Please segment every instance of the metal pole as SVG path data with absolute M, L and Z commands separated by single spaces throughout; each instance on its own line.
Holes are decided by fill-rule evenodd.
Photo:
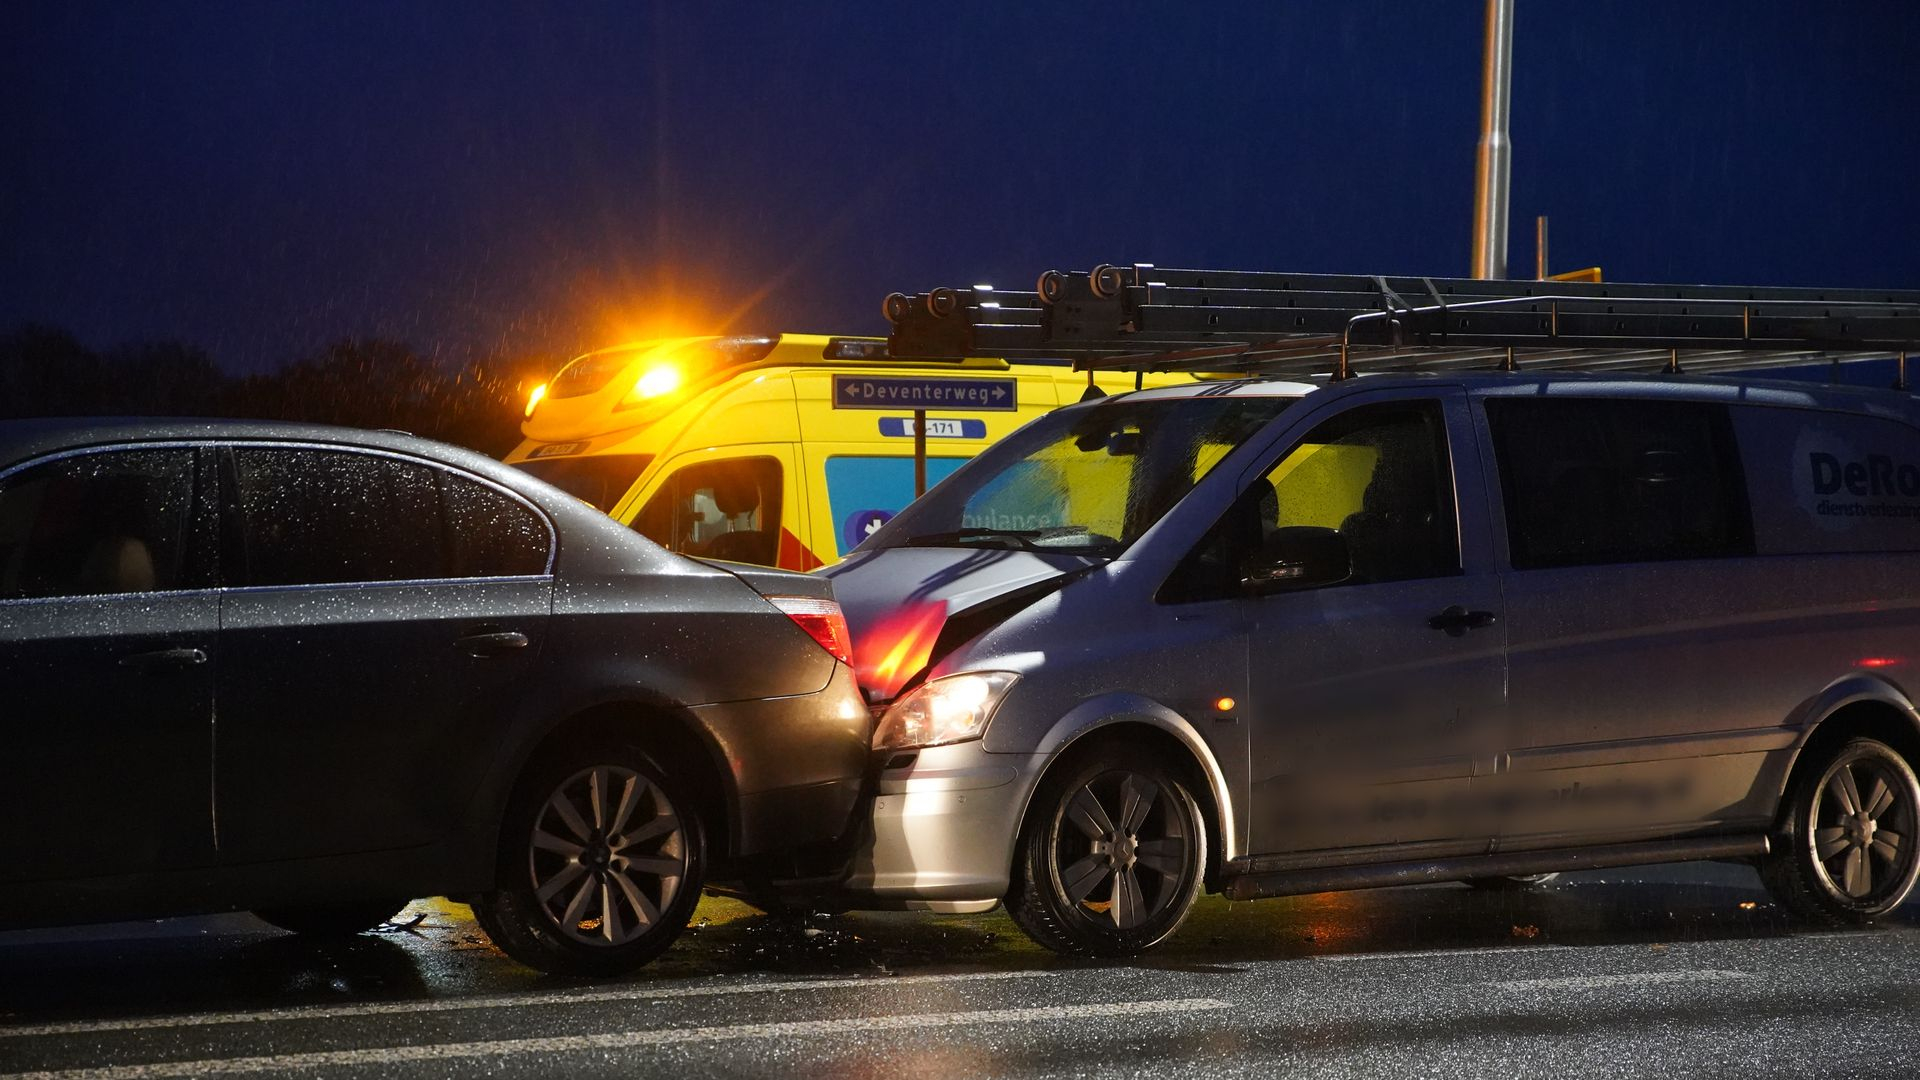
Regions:
M 925 494 L 927 486 L 927 470 L 926 413 L 924 409 L 915 411 L 913 416 L 914 432 L 914 497 L 917 499 Z
M 1536 219 L 1536 280 L 1546 280 L 1548 276 L 1548 219 L 1546 215 L 1539 215 Z
M 1514 0 L 1487 0 L 1481 105 L 1482 123 L 1476 166 L 1476 195 L 1473 252 L 1473 276 L 1483 279 L 1505 278 L 1508 231 L 1508 202 L 1511 150 L 1509 138 L 1511 49 Z

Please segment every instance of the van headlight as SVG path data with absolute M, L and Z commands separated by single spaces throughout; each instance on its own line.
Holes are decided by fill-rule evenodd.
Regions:
M 981 737 L 999 703 L 1020 676 L 1010 672 L 968 672 L 930 680 L 894 703 L 883 715 L 873 741 L 874 750 L 918 748 L 960 742 Z

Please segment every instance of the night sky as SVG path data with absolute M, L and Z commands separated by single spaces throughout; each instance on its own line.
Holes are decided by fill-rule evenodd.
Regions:
M 1468 262 L 1483 9 L 1480 1 L 1208 4 L 281 3 L 25 3 L 0 22 L 0 330 L 28 320 L 66 326 L 91 345 L 168 337 L 201 344 L 234 369 L 283 362 L 346 335 L 391 336 L 440 355 L 569 353 L 650 332 L 745 329 L 879 332 L 885 292 L 980 282 L 1028 289 L 1038 269 L 1112 263 L 1464 276 Z M 1531 274 L 1533 215 L 1550 214 L 1555 268 L 1602 264 L 1611 280 L 1920 287 L 1918 3 L 1519 2 L 1514 73 L 1513 272 Z

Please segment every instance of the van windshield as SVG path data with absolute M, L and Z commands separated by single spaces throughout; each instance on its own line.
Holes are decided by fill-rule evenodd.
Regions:
M 919 499 L 860 546 L 865 549 L 911 546 L 994 547 L 1115 557 L 1163 516 L 1219 461 L 1298 398 L 1221 396 L 1170 398 L 1120 398 L 1059 410 L 1031 423 L 995 445 Z

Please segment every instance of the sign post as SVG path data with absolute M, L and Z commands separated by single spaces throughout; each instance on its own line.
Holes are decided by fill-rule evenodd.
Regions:
M 926 491 L 928 409 L 932 407 L 978 411 L 1018 411 L 1018 381 L 1012 377 L 966 378 L 947 376 L 915 376 L 836 374 L 832 376 L 833 409 L 895 410 L 911 408 L 914 445 L 914 488 L 916 500 Z M 979 421 L 962 421 L 962 430 Z
M 926 490 L 927 452 L 926 436 L 927 426 L 926 410 L 916 409 L 913 416 L 914 429 L 914 496 L 916 500 L 924 495 Z

